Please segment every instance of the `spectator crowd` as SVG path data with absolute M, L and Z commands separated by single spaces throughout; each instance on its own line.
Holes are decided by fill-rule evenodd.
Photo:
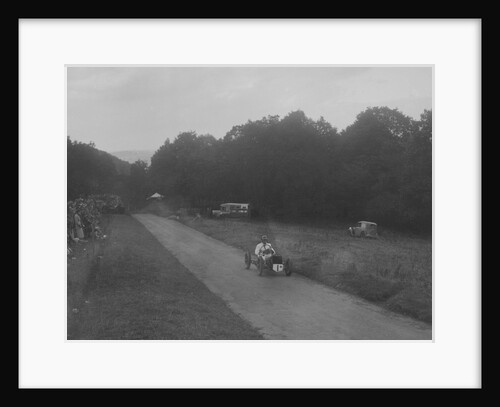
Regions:
M 68 255 L 72 253 L 72 246 L 81 242 L 87 242 L 92 239 L 104 239 L 107 237 L 103 233 L 100 223 L 101 213 L 118 212 L 123 213 L 123 205 L 119 196 L 108 194 L 102 194 L 100 195 L 92 195 L 85 198 L 78 198 L 72 201 L 67 201 L 67 239 Z

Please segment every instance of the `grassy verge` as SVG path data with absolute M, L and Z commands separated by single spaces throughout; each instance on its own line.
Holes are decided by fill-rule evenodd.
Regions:
M 186 225 L 233 246 L 246 250 L 253 250 L 263 234 L 267 234 L 274 247 L 284 256 L 291 259 L 294 271 L 331 287 L 353 294 L 399 313 L 427 322 L 432 323 L 432 243 L 430 239 L 383 231 L 379 239 L 363 239 L 350 237 L 347 232 L 348 225 L 312 225 L 238 219 L 195 219 L 191 216 L 179 219 Z M 166 207 L 156 204 L 151 212 L 161 216 L 168 216 L 172 214 Z
M 98 268 L 105 240 L 89 239 L 85 241 L 70 245 L 72 252 L 67 257 L 67 309 L 68 337 L 74 335 L 78 329 L 79 312 L 85 306 L 85 302 L 91 288 L 91 282 Z M 109 222 L 109 217 L 105 215 L 101 218 L 100 227 L 107 229 Z
M 98 261 L 69 261 L 68 269 L 68 339 L 188 340 L 206 340 L 221 339 L 225 340 L 262 339 L 261 334 L 228 308 L 223 301 L 212 293 L 171 255 L 139 222 L 127 215 L 111 215 L 105 233 L 109 236 L 100 248 Z M 77 314 L 72 311 L 73 307 L 79 308 Z

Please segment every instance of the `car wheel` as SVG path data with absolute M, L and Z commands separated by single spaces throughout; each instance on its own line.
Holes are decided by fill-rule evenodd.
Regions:
M 361 232 L 360 237 L 362 238 L 366 238 L 366 232 Z
M 248 250 L 245 254 L 245 263 L 246 269 L 249 269 L 251 265 L 251 260 L 250 253 Z
M 287 259 L 284 264 L 284 271 L 286 276 L 290 276 L 292 274 L 291 263 L 289 259 Z

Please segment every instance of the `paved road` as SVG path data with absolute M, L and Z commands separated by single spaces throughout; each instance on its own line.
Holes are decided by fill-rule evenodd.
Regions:
M 149 214 L 133 215 L 139 221 L 187 268 L 208 287 L 211 291 L 225 300 L 232 310 L 244 318 L 261 331 L 266 339 L 279 340 L 283 339 L 300 340 L 432 340 L 431 327 L 427 324 L 394 314 L 349 295 L 327 287 L 297 274 L 287 277 L 282 274 L 267 275 L 260 278 L 254 265 L 248 271 L 244 265 L 244 255 L 242 251 L 217 240 L 175 221 Z

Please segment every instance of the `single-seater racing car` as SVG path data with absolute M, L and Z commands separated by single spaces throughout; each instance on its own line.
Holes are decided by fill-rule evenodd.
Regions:
M 271 254 L 271 250 L 265 250 L 262 254 L 264 256 L 258 256 L 254 254 L 247 250 L 244 258 L 246 269 L 250 268 L 252 264 L 256 266 L 259 272 L 259 276 L 262 276 L 266 270 L 275 273 L 284 273 L 286 277 L 292 275 L 291 263 L 289 259 L 283 260 L 282 256 L 277 253 Z

